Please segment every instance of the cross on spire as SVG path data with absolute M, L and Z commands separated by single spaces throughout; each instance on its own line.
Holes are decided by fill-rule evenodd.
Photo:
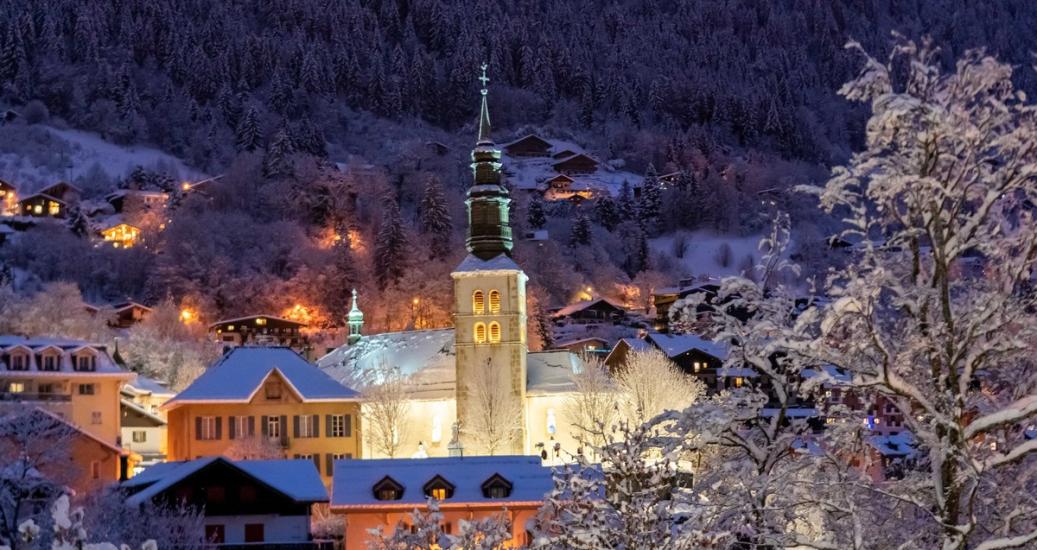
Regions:
M 487 86 L 490 79 L 488 78 L 487 73 L 488 65 L 484 62 L 481 66 L 481 75 L 478 79 L 482 84 L 481 94 L 485 96 L 487 94 L 488 90 Z

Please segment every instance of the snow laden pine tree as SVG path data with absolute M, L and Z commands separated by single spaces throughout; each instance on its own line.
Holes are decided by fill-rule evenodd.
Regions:
M 250 106 L 243 118 L 236 128 L 236 144 L 239 152 L 251 152 L 260 147 L 262 140 L 262 133 L 259 127 L 258 113 L 255 107 Z
M 914 515 L 928 521 L 901 527 L 902 544 L 951 550 L 1034 547 L 1037 543 L 1037 502 L 1034 497 L 1037 438 L 1032 437 L 1037 401 L 1034 346 L 1037 341 L 1037 310 L 1033 282 L 1037 251 L 1037 226 L 1032 205 L 1037 204 L 1037 110 L 1012 84 L 1012 68 L 978 51 L 967 52 L 949 73 L 941 70 L 938 52 L 930 45 L 901 41 L 884 63 L 868 55 L 861 74 L 841 89 L 842 96 L 871 105 L 865 146 L 817 192 L 826 211 L 846 217 L 846 238 L 859 241 L 857 258 L 831 275 L 826 288 L 833 302 L 817 316 L 817 336 L 804 351 L 851 374 L 853 387 L 880 394 L 899 410 L 918 443 L 918 471 L 875 491 L 886 498 L 913 506 Z
M 569 239 L 569 246 L 572 248 L 583 245 L 583 246 L 591 244 L 591 224 L 589 219 L 582 211 L 578 211 L 573 222 Z
M 283 127 L 277 131 L 271 141 L 263 161 L 262 167 L 263 175 L 269 178 L 286 177 L 291 176 L 293 172 L 293 168 L 292 155 L 296 152 L 287 127 Z
M 434 176 L 430 175 L 427 180 L 420 207 L 420 221 L 422 232 L 429 237 L 431 254 L 435 258 L 443 258 L 450 253 L 451 246 L 452 220 L 448 210 L 441 182 Z
M 527 222 L 531 229 L 541 229 L 547 224 L 546 215 L 543 201 L 535 194 L 529 201 L 527 209 Z
M 641 193 L 637 205 L 638 222 L 648 237 L 654 236 L 658 233 L 659 229 L 662 206 L 662 192 L 657 174 L 653 165 L 649 165 L 642 184 Z
M 374 272 L 379 287 L 383 289 L 390 284 L 396 282 L 403 276 L 405 271 L 407 240 L 403 226 L 398 203 L 390 193 L 383 198 L 383 217 L 375 243 L 374 266 Z
M 622 221 L 619 216 L 618 207 L 615 200 L 607 192 L 595 200 L 594 207 L 595 216 L 597 220 L 607 231 L 612 232 L 619 224 Z

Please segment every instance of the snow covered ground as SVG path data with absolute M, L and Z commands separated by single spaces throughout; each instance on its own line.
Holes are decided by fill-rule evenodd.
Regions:
M 761 259 L 758 244 L 762 235 L 753 235 L 741 237 L 726 235 L 718 235 L 705 231 L 697 231 L 672 234 L 650 240 L 649 245 L 656 257 L 663 257 L 677 264 L 680 271 L 687 277 L 706 275 L 720 277 L 740 274 L 747 265 L 754 265 Z M 682 254 L 678 254 L 677 245 L 682 240 L 685 244 Z
M 137 166 L 168 174 L 174 177 L 192 180 L 203 178 L 204 174 L 187 166 L 179 159 L 162 151 L 144 146 L 123 146 L 108 142 L 95 133 L 68 129 L 59 129 L 43 125 L 8 125 L 0 128 L 0 178 L 13 183 L 23 190 L 34 190 L 59 180 L 74 181 L 98 170 L 112 179 L 122 178 Z

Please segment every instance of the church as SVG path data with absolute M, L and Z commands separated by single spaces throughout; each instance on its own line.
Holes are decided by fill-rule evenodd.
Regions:
M 513 238 L 508 216 L 510 197 L 501 175 L 501 152 L 492 139 L 484 67 L 477 141 L 472 153 L 473 183 L 467 192 L 468 225 L 466 239 L 467 256 L 452 272 L 454 296 L 452 311 L 454 328 L 362 335 L 363 316 L 354 293 L 348 342 L 320 359 L 318 365 L 336 379 L 348 384 L 364 373 L 374 373 L 386 368 L 397 369 L 407 380 L 406 421 L 400 423 L 396 457 L 502 454 L 535 454 L 550 462 L 570 462 L 579 451 L 575 429 L 566 418 L 575 389 L 573 376 L 582 366 L 579 356 L 567 350 L 529 352 L 527 344 L 526 275 L 511 257 Z M 385 456 L 364 437 L 364 457 L 377 458 Z M 505 432 L 503 436 L 486 432 Z

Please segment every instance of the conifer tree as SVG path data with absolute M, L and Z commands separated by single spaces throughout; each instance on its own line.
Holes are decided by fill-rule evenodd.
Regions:
M 446 201 L 441 183 L 437 177 L 430 175 L 427 180 L 420 208 L 420 223 L 422 232 L 431 237 L 431 248 L 432 256 L 436 258 L 443 258 L 449 253 L 452 228 L 452 220 L 447 208 Z
M 70 231 L 80 237 L 86 237 L 89 233 L 89 221 L 82 211 L 78 206 L 73 206 L 69 208 L 68 217 L 66 224 Z
M 617 208 L 619 220 L 626 221 L 635 219 L 637 211 L 636 204 L 634 200 L 633 193 L 629 182 L 624 181 L 622 185 L 617 203 Z
M 261 133 L 259 129 L 258 114 L 255 107 L 250 106 L 241 122 L 237 127 L 236 136 L 236 144 L 239 152 L 251 152 L 259 148 L 261 140 Z
M 534 195 L 530 200 L 527 212 L 527 222 L 531 229 L 542 229 L 546 224 L 546 215 L 543 203 L 539 196 Z
M 649 166 L 642 184 L 642 191 L 638 203 L 638 220 L 642 228 L 647 235 L 653 236 L 658 232 L 660 219 L 661 205 L 661 191 L 659 181 L 653 164 Z
M 619 215 L 618 206 L 615 200 L 607 193 L 601 196 L 595 201 L 594 210 L 597 220 L 607 231 L 612 232 L 621 221 Z
M 407 238 L 403 227 L 399 206 L 395 198 L 390 194 L 383 199 L 383 217 L 375 243 L 374 260 L 374 270 L 379 288 L 384 289 L 388 284 L 397 282 L 405 272 Z
M 274 136 L 267 150 L 263 163 L 263 173 L 266 177 L 271 178 L 286 176 L 291 176 L 293 172 L 293 162 L 291 157 L 294 153 L 294 147 L 286 127 L 282 127 Z
M 581 211 L 578 211 L 573 223 L 569 240 L 569 246 L 574 247 L 581 245 L 589 245 L 591 241 L 591 226 L 589 218 Z

